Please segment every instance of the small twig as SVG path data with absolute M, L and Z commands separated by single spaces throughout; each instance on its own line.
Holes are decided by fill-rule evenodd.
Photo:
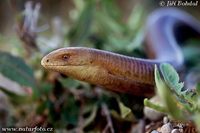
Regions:
M 25 31 L 26 29 L 28 33 L 32 33 L 33 34 L 37 31 L 38 27 L 37 25 L 40 13 L 41 4 L 40 3 L 36 3 L 34 7 L 33 8 L 33 3 L 32 1 L 28 1 L 28 3 L 27 1 L 25 5 L 24 16 L 24 21 L 23 28 Z
M 77 126 L 78 125 L 76 129 L 76 132 L 78 133 L 82 133 L 83 132 L 84 122 L 83 114 L 84 102 L 83 100 L 79 101 L 81 102 L 79 114 L 78 122 Z
M 37 28 L 37 25 L 39 17 L 41 5 L 40 3 L 36 3 L 35 8 L 32 13 L 32 22 L 30 28 L 30 30 L 35 32 Z
M 107 129 L 108 131 L 110 128 L 111 133 L 114 133 L 114 130 L 111 117 L 110 114 L 110 113 L 106 104 L 103 103 L 101 104 L 102 112 L 105 116 L 107 121 L 107 125 L 106 126 L 102 132 L 103 133 L 107 133 Z
M 38 20 L 39 20 L 41 4 L 39 3 L 34 4 L 32 1 L 29 1 L 25 3 L 25 8 L 23 12 L 22 17 L 17 23 L 16 27 L 16 31 L 20 39 L 24 44 L 24 47 L 27 51 L 27 55 L 30 56 L 34 49 L 35 50 L 39 50 L 39 48 L 36 41 L 37 35 L 38 32 L 46 30 L 48 27 L 48 25 L 44 25 L 40 27 L 38 27 Z
M 24 16 L 23 30 L 24 29 L 29 30 L 30 24 L 31 26 L 32 14 L 33 10 L 32 6 L 32 2 L 30 1 L 29 1 L 25 3 Z

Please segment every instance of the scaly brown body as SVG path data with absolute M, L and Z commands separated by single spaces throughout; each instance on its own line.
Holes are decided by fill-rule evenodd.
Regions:
M 59 49 L 52 52 L 43 58 L 41 62 L 44 67 L 51 70 L 57 71 L 79 80 L 84 81 L 107 88 L 113 91 L 128 93 L 135 95 L 144 96 L 152 96 L 154 93 L 154 68 L 155 64 L 159 64 L 163 62 L 167 62 L 173 65 L 177 69 L 181 69 L 183 65 L 183 56 L 181 51 L 177 43 L 184 41 L 188 35 L 196 35 L 200 36 L 200 26 L 198 22 L 193 18 L 187 14 L 178 10 L 172 9 L 161 9 L 150 16 L 147 25 L 146 50 L 149 57 L 155 59 L 143 59 L 125 56 L 105 51 L 95 49 L 80 47 L 72 47 Z M 183 38 L 178 38 L 176 33 L 183 34 Z M 187 31 L 187 35 L 180 32 L 184 32 Z

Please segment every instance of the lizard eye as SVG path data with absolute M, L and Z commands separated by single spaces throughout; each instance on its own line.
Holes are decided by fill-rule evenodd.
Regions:
M 70 57 L 70 55 L 66 54 L 62 56 L 63 61 L 64 60 L 68 60 Z

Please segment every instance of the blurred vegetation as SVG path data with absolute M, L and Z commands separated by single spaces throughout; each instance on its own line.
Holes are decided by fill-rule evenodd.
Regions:
M 164 105 L 155 104 L 152 102 L 146 99 L 144 100 L 144 104 L 147 106 L 164 113 L 167 114 L 176 120 L 184 121 L 188 122 L 191 121 L 196 124 L 197 127 L 200 132 L 199 126 L 200 116 L 200 92 L 199 83 L 196 84 L 195 89 L 193 88 L 189 88 L 183 89 L 184 85 L 184 83 L 179 81 L 180 79 L 177 72 L 176 71 L 171 65 L 165 63 L 160 65 L 160 68 L 163 78 L 162 80 L 161 75 L 156 65 L 155 70 L 155 80 L 157 88 L 157 93 L 159 97 L 160 97 L 163 104 Z
M 48 19 L 40 12 L 43 6 L 39 3 L 29 1 L 29 5 L 22 2 L 25 6 L 25 10 L 18 12 L 15 18 L 15 26 L 16 36 L 6 36 L 0 35 L 0 47 L 2 51 L 0 51 L 0 87 L 3 93 L 7 95 L 9 99 L 9 105 L 3 106 L 8 108 L 7 121 L 4 125 L 11 127 L 33 127 L 38 126 L 55 128 L 57 132 L 115 132 L 120 131 L 127 132 L 137 126 L 138 120 L 137 118 L 141 116 L 143 98 L 136 98 L 136 100 L 130 96 L 121 96 L 115 93 L 106 91 L 101 88 L 83 82 L 77 81 L 55 72 L 46 71 L 40 64 L 41 58 L 48 52 L 60 47 L 77 46 L 82 46 L 102 49 L 137 57 L 145 57 L 142 45 L 144 37 L 144 26 L 146 15 L 146 10 L 139 4 L 135 5 L 129 16 L 124 21 L 122 12 L 117 4 L 115 0 L 89 0 L 85 1 L 75 0 L 73 2 L 74 8 L 70 9 L 69 14 L 69 19 L 68 23 L 60 17 L 56 16 L 48 23 Z M 190 72 L 199 68 L 200 62 L 198 57 L 199 53 L 199 49 L 195 49 L 194 55 L 190 54 L 194 45 L 183 48 L 184 53 L 188 62 L 187 66 Z M 187 43 L 195 44 L 194 39 Z

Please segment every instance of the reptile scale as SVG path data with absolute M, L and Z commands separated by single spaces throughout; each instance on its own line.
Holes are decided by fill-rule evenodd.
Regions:
M 171 8 L 163 8 L 153 12 L 148 18 L 146 26 L 145 42 L 145 51 L 149 59 L 144 59 L 126 56 L 106 51 L 83 47 L 71 47 L 63 48 L 56 50 L 52 52 L 47 55 L 42 59 L 41 64 L 47 69 L 56 71 L 78 80 L 84 81 L 89 83 L 101 86 L 110 90 L 140 96 L 152 96 L 154 93 L 155 82 L 154 79 L 154 65 L 166 62 L 172 64 L 177 70 L 181 70 L 184 65 L 184 61 L 183 54 L 179 45 L 189 38 L 192 37 L 200 37 L 200 25 L 198 21 L 190 15 L 183 11 L 177 9 Z

